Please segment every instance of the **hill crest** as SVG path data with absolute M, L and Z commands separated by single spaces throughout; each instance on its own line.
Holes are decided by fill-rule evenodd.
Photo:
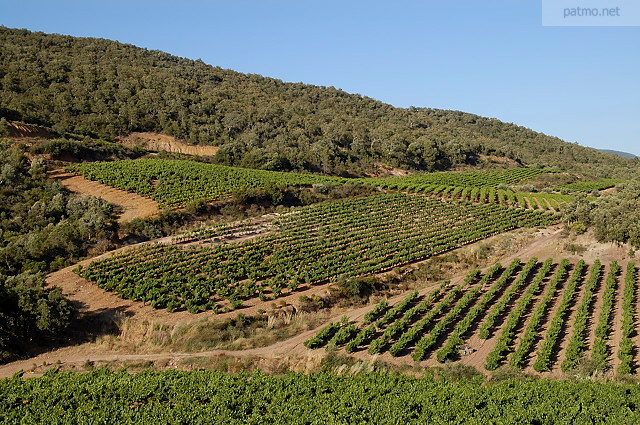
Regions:
M 51 127 L 58 134 L 68 133 L 113 140 L 117 137 L 134 132 L 164 133 L 191 144 L 219 146 L 217 161 L 223 164 L 282 171 L 303 170 L 338 175 L 363 175 L 375 169 L 374 164 L 381 162 L 397 168 L 418 171 L 444 170 L 476 163 L 482 154 L 506 157 L 530 167 L 585 168 L 603 175 L 627 173 L 630 162 L 625 159 L 573 144 L 522 127 L 467 113 L 424 108 L 399 108 L 356 94 L 350 94 L 334 88 L 286 82 L 253 74 L 244 74 L 207 65 L 199 60 L 190 60 L 109 40 L 44 34 L 0 27 L 0 72 L 4 76 L 0 88 L 0 117 Z

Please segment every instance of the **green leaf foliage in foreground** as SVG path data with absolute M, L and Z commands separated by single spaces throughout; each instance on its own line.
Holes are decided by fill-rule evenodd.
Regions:
M 240 424 L 404 424 L 413 423 L 448 424 L 452 423 L 499 424 L 640 423 L 640 417 L 635 408 L 640 401 L 640 387 L 613 383 L 552 381 L 523 379 L 486 383 L 479 379 L 471 381 L 456 381 L 413 378 L 390 374 L 374 373 L 348 377 L 327 373 L 268 376 L 258 372 L 250 374 L 229 374 L 211 371 L 182 372 L 178 371 L 145 371 L 136 375 L 100 369 L 87 374 L 49 373 L 43 377 L 24 381 L 18 378 L 0 381 L 0 422 L 4 424 L 49 423 L 139 423 Z

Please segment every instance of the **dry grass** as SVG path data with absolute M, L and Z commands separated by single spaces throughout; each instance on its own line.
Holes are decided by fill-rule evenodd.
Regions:
M 140 321 L 134 318 L 122 317 L 115 323 L 119 331 L 114 334 L 104 335 L 96 339 L 95 343 L 100 346 L 105 346 L 112 351 L 123 351 L 133 353 L 149 353 L 165 351 L 176 352 L 196 352 L 214 349 L 239 350 L 268 346 L 314 328 L 325 321 L 336 312 L 330 311 L 320 311 L 318 312 L 277 312 L 255 316 L 239 316 L 233 319 L 223 320 L 212 318 L 203 318 L 171 325 L 144 320 Z

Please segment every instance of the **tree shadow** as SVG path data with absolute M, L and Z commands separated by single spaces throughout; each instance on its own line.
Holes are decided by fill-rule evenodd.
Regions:
M 97 339 L 109 335 L 118 335 L 120 331 L 120 326 L 123 320 L 134 315 L 126 307 L 112 308 L 103 308 L 92 311 L 82 311 L 86 306 L 83 302 L 73 301 L 73 305 L 77 312 L 66 329 L 61 333 L 53 335 L 47 335 L 27 343 L 23 348 L 24 358 L 28 358 L 37 356 L 58 349 L 75 346 L 95 341 Z

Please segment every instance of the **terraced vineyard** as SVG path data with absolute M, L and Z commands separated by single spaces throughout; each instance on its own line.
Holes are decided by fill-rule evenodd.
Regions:
M 148 302 L 156 308 L 185 309 L 194 312 L 206 310 L 222 311 L 240 307 L 244 301 L 256 297 L 264 300 L 273 299 L 302 287 L 343 277 L 373 274 L 404 264 L 418 261 L 494 234 L 518 227 L 545 226 L 555 221 L 556 217 L 550 213 L 504 207 L 494 204 L 476 204 L 438 199 L 425 196 L 391 193 L 325 203 L 298 209 L 276 219 L 271 225 L 271 232 L 265 236 L 236 244 L 197 244 L 189 246 L 154 244 L 91 263 L 86 269 L 78 270 L 80 275 L 107 290 L 116 292 L 124 298 Z M 216 228 L 209 232 L 201 230 L 188 236 L 189 241 L 208 239 L 224 233 L 225 228 Z
M 343 184 L 345 179 L 308 174 L 304 174 L 248 169 L 195 162 L 184 160 L 144 159 L 86 163 L 69 167 L 68 170 L 113 187 L 137 193 L 155 200 L 162 204 L 170 206 L 179 206 L 196 199 L 212 200 L 227 196 L 236 190 L 263 187 L 268 183 L 287 186 L 310 186 L 314 184 Z
M 570 192 L 590 192 L 594 190 L 602 190 L 607 189 L 613 187 L 618 184 L 624 182 L 624 180 L 618 179 L 601 179 L 597 180 L 577 182 L 564 185 L 558 187 L 557 190 L 564 190 Z
M 560 204 L 572 200 L 571 196 L 551 193 L 520 193 L 500 186 L 522 182 L 548 171 L 538 169 L 518 168 L 462 172 L 423 173 L 399 177 L 349 179 L 316 175 L 279 172 L 238 168 L 180 160 L 147 159 L 89 163 L 72 166 L 68 170 L 83 175 L 87 178 L 124 190 L 131 191 L 153 199 L 166 206 L 183 206 L 192 199 L 215 200 L 229 195 L 238 190 L 262 187 L 269 183 L 285 186 L 297 186 L 357 184 L 371 185 L 385 189 L 423 193 L 441 197 L 479 203 L 491 203 L 522 208 L 558 211 Z
M 633 330 L 637 324 L 637 268 L 634 262 L 627 263 L 623 279 L 621 266 L 615 261 L 604 267 L 599 260 L 590 265 L 582 260 L 574 264 L 565 259 L 555 264 L 551 259 L 541 262 L 533 258 L 524 263 L 518 258 L 505 267 L 497 263 L 483 274 L 476 270 L 471 271 L 463 282 L 456 285 L 446 282 L 422 296 L 415 292 L 393 306 L 382 300 L 363 323 L 351 323 L 347 320 L 330 324 L 307 342 L 309 348 L 344 347 L 348 353 L 365 353 L 439 363 L 454 361 L 483 366 L 489 371 L 504 365 L 541 372 L 568 371 L 590 358 L 598 370 L 616 369 L 620 373 L 634 373 L 640 360 L 639 343 Z M 614 323 L 613 314 L 616 299 L 621 300 L 623 323 Z M 622 339 L 616 342 L 613 337 L 617 328 L 621 329 Z M 588 337 L 592 333 L 596 334 L 593 341 Z
M 553 193 L 539 193 L 517 192 L 504 186 L 523 182 L 548 171 L 538 169 L 522 168 L 512 168 L 503 170 L 490 170 L 463 172 L 447 172 L 418 174 L 398 177 L 362 179 L 363 184 L 372 184 L 385 189 L 423 193 L 453 199 L 483 203 L 495 203 L 517 207 L 557 211 L 562 203 L 571 202 L 572 196 Z
M 509 168 L 501 170 L 482 170 L 463 172 L 445 172 L 425 173 L 394 177 L 371 178 L 367 180 L 373 184 L 385 187 L 390 187 L 407 188 L 411 187 L 419 190 L 420 187 L 435 186 L 476 187 L 496 187 L 502 184 L 513 184 L 522 182 L 549 171 L 531 168 Z

